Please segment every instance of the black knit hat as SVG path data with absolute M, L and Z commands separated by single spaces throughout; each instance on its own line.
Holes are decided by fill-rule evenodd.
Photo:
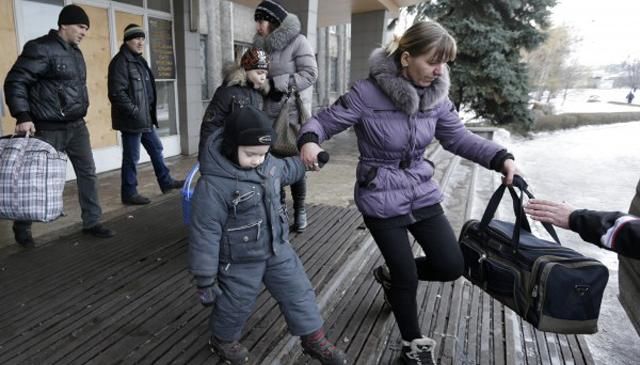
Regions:
M 64 7 L 61 11 L 59 15 L 58 22 L 58 26 L 64 25 L 83 24 L 90 28 L 90 21 L 88 16 L 84 10 L 79 6 L 71 4 Z
M 255 21 L 265 20 L 268 21 L 278 27 L 284 20 L 288 14 L 285 8 L 280 4 L 274 0 L 266 0 L 259 3 L 255 11 L 254 18 Z
M 237 150 L 238 146 L 254 146 L 265 145 L 270 146 L 275 137 L 271 119 L 262 111 L 250 105 L 236 109 L 224 120 L 224 129 L 221 150 L 222 154 L 234 163 L 238 163 Z
M 132 39 L 140 37 L 145 38 L 145 33 L 143 28 L 136 24 L 128 24 L 124 30 L 124 42 L 125 42 Z
M 260 48 L 256 47 L 252 47 L 247 50 L 243 55 L 240 63 L 244 70 L 248 71 L 257 69 L 268 70 L 269 66 L 269 62 L 268 57 L 265 51 Z

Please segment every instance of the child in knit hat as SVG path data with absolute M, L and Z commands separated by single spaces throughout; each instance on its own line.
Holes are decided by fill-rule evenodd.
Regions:
M 265 113 L 250 105 L 238 108 L 229 115 L 223 127 L 213 131 L 200 155 L 200 178 L 193 194 L 191 222 L 189 229 L 189 265 L 197 286 L 199 299 L 203 305 L 212 307 L 209 327 L 211 334 L 209 341 L 210 349 L 230 364 L 243 364 L 248 362 L 249 351 L 239 341 L 242 336 L 242 330 L 255 305 L 257 297 L 263 284 L 278 302 L 291 334 L 301 337 L 303 350 L 323 364 L 346 364 L 345 355 L 327 340 L 323 328 L 323 321 L 317 305 L 314 291 L 301 262 L 289 242 L 287 216 L 280 202 L 280 187 L 298 181 L 305 174 L 305 168 L 298 156 L 281 159 L 270 156 L 269 149 L 274 137 L 272 122 Z
M 269 93 L 269 84 L 267 79 L 269 60 L 265 51 L 256 47 L 251 47 L 243 54 L 239 65 L 233 64 L 227 66 L 224 72 L 224 82 L 215 92 L 205 112 L 201 126 L 199 150 L 203 150 L 207 139 L 214 130 L 223 126 L 223 122 L 231 112 L 239 107 L 251 105 L 262 111 L 263 105 L 263 97 Z

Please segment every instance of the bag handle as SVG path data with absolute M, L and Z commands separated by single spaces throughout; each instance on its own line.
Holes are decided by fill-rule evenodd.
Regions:
M 190 193 L 192 182 L 196 174 L 198 173 L 199 169 L 199 164 L 197 161 L 186 176 L 185 182 L 182 188 L 182 193 L 190 198 Z
M 303 125 L 308 119 L 312 118 L 310 113 L 305 106 L 300 94 L 296 87 L 292 85 L 289 88 L 288 96 L 293 95 L 295 100 L 296 107 L 298 111 L 298 124 Z
M 516 253 L 519 245 L 520 231 L 522 229 L 531 232 L 530 226 L 522 205 L 524 194 L 531 199 L 535 198 L 533 194 L 528 190 L 528 185 L 524 179 L 519 175 L 515 175 L 513 181 L 513 186 L 509 186 L 502 184 L 496 190 L 493 194 L 486 208 L 480 223 L 479 231 L 486 231 L 495 214 L 506 189 L 508 188 L 512 198 L 514 214 L 516 218 L 515 226 L 513 231 L 512 244 Z M 545 229 L 558 245 L 560 245 L 560 241 L 552 225 L 548 223 L 542 223 Z M 519 197 L 514 188 L 514 186 L 521 192 Z

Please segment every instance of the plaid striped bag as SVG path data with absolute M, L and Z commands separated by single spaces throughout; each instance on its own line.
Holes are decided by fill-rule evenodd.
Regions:
M 0 138 L 0 219 L 36 221 L 48 222 L 54 220 L 63 214 L 63 202 L 62 198 L 66 175 L 66 165 L 67 157 L 65 153 L 56 151 L 54 147 L 42 140 L 35 138 L 12 136 L 5 136 Z

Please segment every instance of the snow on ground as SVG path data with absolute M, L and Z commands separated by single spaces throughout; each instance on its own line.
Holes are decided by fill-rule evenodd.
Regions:
M 610 112 L 640 112 L 640 90 L 636 91 L 637 96 L 631 105 L 620 105 L 608 103 L 611 101 L 616 102 L 626 103 L 626 96 L 629 92 L 629 88 L 620 88 L 616 89 L 570 89 L 564 102 L 561 92 L 558 97 L 551 100 L 556 114 L 565 113 L 587 113 Z M 593 96 L 599 97 L 600 102 L 588 102 L 589 98 Z

